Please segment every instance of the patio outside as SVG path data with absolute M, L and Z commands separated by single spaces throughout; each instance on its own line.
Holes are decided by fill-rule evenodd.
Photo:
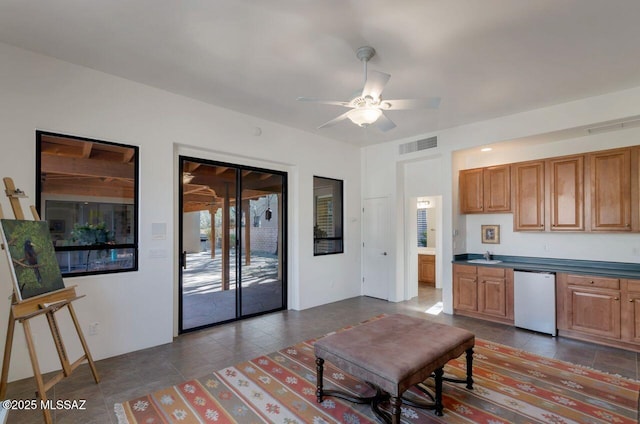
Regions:
M 235 249 L 231 249 L 230 260 L 230 283 L 229 290 L 222 290 L 222 257 L 220 248 L 216 249 L 215 258 L 211 258 L 211 250 L 208 248 L 200 252 L 187 254 L 187 268 L 182 271 L 182 329 L 190 329 L 236 318 L 236 274 L 234 265 L 236 258 Z M 250 265 L 246 265 L 243 257 L 241 261 L 241 273 L 242 277 L 241 296 L 242 314 L 247 315 L 280 308 L 282 304 L 282 282 L 278 277 L 278 255 L 261 252 L 252 252 Z

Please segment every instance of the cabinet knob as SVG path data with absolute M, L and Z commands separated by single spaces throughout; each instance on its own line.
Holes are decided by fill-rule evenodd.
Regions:
M 594 281 L 592 280 L 591 279 L 590 284 L 594 284 Z
M 617 297 L 616 297 L 613 299 L 617 301 L 620 299 Z
M 631 303 L 635 302 L 634 301 L 634 299 L 629 299 L 628 301 Z

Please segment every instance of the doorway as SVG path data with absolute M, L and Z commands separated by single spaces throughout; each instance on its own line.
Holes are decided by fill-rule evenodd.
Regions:
M 408 197 L 406 201 L 405 229 L 406 233 L 405 248 L 407 254 L 406 266 L 407 278 L 407 298 L 411 298 L 419 295 L 419 288 L 425 285 L 442 288 L 442 267 L 446 265 L 443 259 L 443 233 L 438 230 L 442 228 L 442 195 L 425 195 L 416 197 Z
M 179 255 L 179 333 L 185 332 L 286 308 L 286 192 L 287 174 L 282 172 L 182 156 L 179 159 L 180 190 Z

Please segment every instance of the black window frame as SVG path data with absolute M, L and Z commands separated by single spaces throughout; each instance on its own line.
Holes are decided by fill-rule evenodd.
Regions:
M 314 175 L 313 178 L 313 236 L 314 244 L 313 248 L 314 256 L 321 256 L 344 253 L 344 204 L 344 180 Z M 324 231 L 317 226 L 317 206 L 316 183 L 316 179 L 326 180 L 338 185 L 339 189 L 339 196 L 332 192 L 332 196 L 339 199 L 339 227 L 335 221 L 333 225 L 334 230 L 339 229 L 339 235 L 335 234 L 331 236 L 319 234 L 319 231 Z M 326 245 L 333 244 L 334 248 L 322 251 L 318 250 L 322 243 L 326 243 Z M 333 206 L 335 212 L 335 203 Z
M 42 188 L 43 190 L 42 177 L 42 137 L 47 136 L 63 138 L 80 141 L 120 147 L 135 150 L 133 162 L 134 166 L 133 225 L 133 243 L 128 243 L 110 244 L 107 249 L 131 249 L 133 253 L 132 263 L 130 267 L 122 268 L 93 270 L 87 271 L 69 272 L 65 272 L 61 265 L 61 273 L 64 278 L 92 275 L 108 274 L 138 271 L 139 263 L 139 190 L 140 150 L 139 146 L 101 140 L 78 136 L 45 131 L 37 130 L 36 135 L 36 199 L 35 206 L 39 216 L 43 216 Z M 80 246 L 54 246 L 55 252 L 100 251 L 106 250 L 104 245 L 84 245 Z M 90 201 L 96 203 L 94 199 Z

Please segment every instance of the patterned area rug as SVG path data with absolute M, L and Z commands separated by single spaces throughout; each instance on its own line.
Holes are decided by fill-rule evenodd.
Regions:
M 476 339 L 474 359 L 474 390 L 467 390 L 463 384 L 445 383 L 443 393 L 444 417 L 436 417 L 433 412 L 410 407 L 402 407 L 402 423 L 484 423 L 488 424 L 533 423 L 618 423 L 638 423 L 638 401 L 640 382 L 622 378 L 565 362 L 539 356 L 498 344 Z M 199 423 L 281 423 L 285 424 L 304 423 L 322 424 L 329 423 L 361 424 L 378 422 L 368 407 L 331 397 L 318 404 L 315 397 L 316 374 L 313 339 L 273 353 L 191 380 L 114 406 L 120 424 Z M 369 395 L 373 391 L 367 386 L 325 362 L 325 389 L 339 388 L 357 395 Z M 465 363 L 463 354 L 458 360 L 450 361 L 445 370 L 445 375 L 465 378 Z M 426 397 L 416 389 L 411 394 L 417 397 Z

